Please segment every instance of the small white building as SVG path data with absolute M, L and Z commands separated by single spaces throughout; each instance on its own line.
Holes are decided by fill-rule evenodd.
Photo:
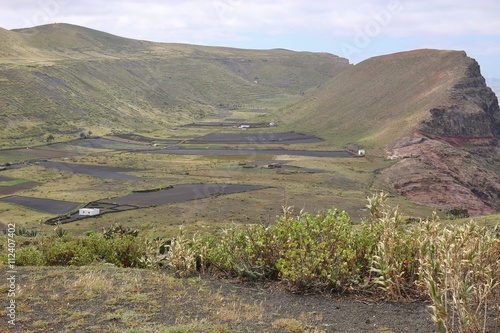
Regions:
M 83 209 L 79 209 L 79 215 L 82 216 L 92 216 L 99 215 L 100 213 L 100 209 L 96 208 L 81 208 Z
M 364 149 L 360 149 L 359 151 L 358 149 L 358 156 L 365 156 L 366 155 L 366 151 Z
M 245 129 L 250 128 L 250 125 L 242 124 L 238 127 L 241 129 Z

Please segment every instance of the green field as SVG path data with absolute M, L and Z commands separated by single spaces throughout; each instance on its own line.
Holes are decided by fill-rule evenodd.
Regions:
M 34 160 L 39 158 L 39 156 L 34 154 L 30 154 L 27 150 L 27 152 L 22 152 L 15 150 L 1 150 L 0 153 L 0 164 L 12 163 L 16 163 L 28 160 Z

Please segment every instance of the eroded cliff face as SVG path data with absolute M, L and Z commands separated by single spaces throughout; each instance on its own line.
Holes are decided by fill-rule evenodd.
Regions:
M 497 145 L 500 138 L 500 112 L 496 96 L 486 84 L 484 79 L 481 75 L 479 66 L 475 60 L 468 58 L 467 65 L 461 78 L 453 84 L 446 102 L 428 110 L 428 115 L 413 132 L 399 139 L 389 152 L 390 158 L 400 160 L 385 171 L 382 176 L 396 191 L 415 202 L 445 210 L 456 208 L 467 209 L 472 216 L 500 211 L 500 150 Z
M 491 138 L 500 136 L 500 113 L 497 99 L 495 93 L 486 85 L 485 81 L 480 72 L 480 68 L 477 62 L 469 57 L 468 65 L 463 76 L 453 87 L 449 94 L 447 106 L 438 106 L 429 110 L 429 118 L 423 121 L 420 125 L 420 131 L 425 134 L 436 136 L 466 138 Z

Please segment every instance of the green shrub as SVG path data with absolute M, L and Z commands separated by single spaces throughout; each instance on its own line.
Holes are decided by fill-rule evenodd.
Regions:
M 196 252 L 194 245 L 197 241 L 196 238 L 190 239 L 185 238 L 182 227 L 181 227 L 178 235 L 171 240 L 166 246 L 164 256 L 166 261 L 166 265 L 177 277 L 187 277 L 197 273 L 197 264 L 198 258 L 202 258 L 204 253 L 203 248 L 205 248 L 201 244 L 197 246 L 198 252 Z
M 37 235 L 37 231 L 35 230 L 29 230 L 24 227 L 21 227 L 16 230 L 16 235 L 26 237 L 36 237 Z
M 147 240 L 128 233 L 115 233 L 112 236 L 94 233 L 90 233 L 87 237 L 82 240 L 85 245 L 91 252 L 95 254 L 95 258 L 102 261 L 113 264 L 120 267 L 145 267 L 143 259 L 147 254 L 148 244 Z
M 93 262 L 95 258 L 95 256 L 81 241 L 76 238 L 68 237 L 59 237 L 55 238 L 52 238 L 42 243 L 42 251 L 45 263 L 49 266 L 67 266 L 65 265 L 80 266 L 87 265 Z
M 33 265 L 42 264 L 50 266 L 59 266 L 72 265 L 77 266 L 88 265 L 95 261 L 101 261 L 113 264 L 120 267 L 142 267 L 151 266 L 155 261 L 150 259 L 158 255 L 158 248 L 153 250 L 149 245 L 149 241 L 126 233 L 122 234 L 117 234 L 108 239 L 101 234 L 91 233 L 84 237 L 74 237 L 64 233 L 58 228 L 53 236 L 39 237 L 27 247 L 22 247 L 18 250 L 22 259 L 16 262 L 20 265 Z M 33 259 L 28 258 L 29 253 L 34 255 Z
M 112 263 L 120 267 L 142 267 L 141 258 L 146 254 L 146 243 L 143 239 L 128 235 L 122 235 L 124 236 L 108 239 L 107 244 L 109 247 L 107 254 L 103 259 L 107 262 Z
M 67 231 L 62 228 L 58 226 L 54 229 L 54 232 L 55 236 L 61 238 L 67 235 Z
M 284 216 L 276 225 L 277 237 L 283 239 L 281 252 L 277 264 L 283 282 L 293 289 L 301 291 L 307 289 L 330 290 L 339 290 L 349 287 L 356 279 L 359 274 L 359 268 L 356 261 L 356 251 L 354 247 L 355 243 L 352 231 L 352 226 L 347 212 L 336 210 L 329 210 L 324 214 L 312 215 L 301 212 L 297 217 Z
M 274 226 L 250 225 L 243 228 L 233 228 L 226 230 L 219 241 L 209 237 L 208 244 L 208 251 L 206 261 L 221 272 L 230 275 L 254 279 L 273 279 L 280 278 L 289 288 L 300 291 L 311 288 L 324 290 L 344 288 L 359 280 L 360 267 L 357 262 L 358 254 L 355 247 L 356 239 L 352 232 L 352 226 L 348 214 L 337 210 L 330 210 L 323 214 L 312 215 L 301 212 L 297 217 L 292 217 L 289 209 L 285 209 L 284 213 Z
M 278 270 L 276 265 L 281 247 L 281 241 L 277 236 L 275 227 L 267 227 L 260 225 L 250 225 L 240 228 L 235 226 L 224 231 L 220 240 L 210 237 L 205 240 L 206 248 L 208 248 L 205 261 L 222 272 L 228 275 L 243 277 L 255 280 L 262 279 L 275 279 L 278 275 Z
M 19 248 L 16 252 L 16 265 L 23 266 L 42 266 L 46 264 L 43 254 L 34 246 L 31 245 L 29 246 Z

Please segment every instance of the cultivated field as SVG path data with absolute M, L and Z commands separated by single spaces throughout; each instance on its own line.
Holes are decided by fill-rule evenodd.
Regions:
M 230 128 L 215 128 L 200 126 L 155 133 L 117 134 L 107 137 L 80 138 L 21 150 L 19 155 L 12 150 L 0 151 L 0 160 L 10 164 L 1 174 L 13 181 L 22 179 L 23 184 L 17 184 L 0 193 L 21 198 L 46 199 L 74 203 L 84 206 L 90 202 L 114 202 L 119 198 L 136 197 L 136 201 L 127 203 L 145 208 L 129 210 L 124 209 L 114 213 L 64 224 L 66 229 L 78 233 L 110 226 L 116 223 L 135 228 L 145 228 L 150 232 L 171 236 L 180 225 L 185 225 L 187 231 L 203 230 L 200 225 L 210 229 L 234 223 L 273 223 L 275 216 L 281 214 L 283 206 L 292 206 L 312 212 L 334 207 L 345 209 L 355 218 L 366 217 L 365 204 L 366 196 L 381 189 L 375 180 L 377 172 L 392 162 L 370 157 L 359 157 L 338 147 L 326 150 L 321 138 L 306 133 L 280 132 L 278 127 L 246 129 Z M 23 227 L 40 230 L 42 222 L 56 217 L 55 211 L 36 206 L 32 218 L 24 218 Z M 172 186 L 178 189 L 193 186 L 189 194 L 170 191 L 171 200 L 161 196 L 159 201 L 142 193 L 130 194 L 135 191 L 154 190 Z M 229 191 L 233 186 L 258 190 L 195 197 L 203 186 L 207 189 L 211 186 L 222 187 Z M 5 221 L 15 221 L 17 205 L 12 206 L 14 200 L 4 198 L 2 212 Z M 415 206 L 398 197 L 394 197 L 394 201 L 405 206 L 407 214 L 422 214 L 422 207 Z M 238 118 L 246 115 L 249 124 L 257 113 L 236 112 Z M 228 111 L 221 122 L 236 115 Z M 40 219 L 40 211 L 48 214 Z M 71 211 L 59 211 L 65 215 Z

